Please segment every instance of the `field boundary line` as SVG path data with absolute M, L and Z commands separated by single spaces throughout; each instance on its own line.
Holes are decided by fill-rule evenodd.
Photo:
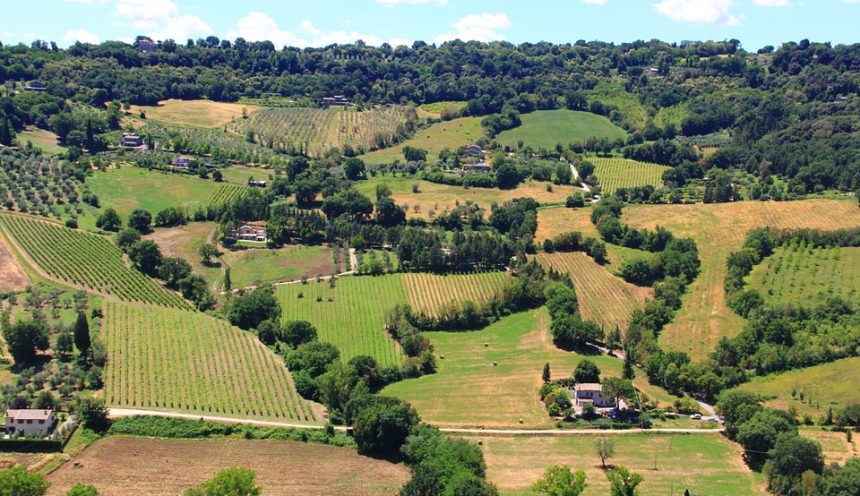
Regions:
M 669 428 L 649 429 L 604 430 L 600 429 L 569 429 L 565 430 L 537 429 L 493 429 L 471 428 L 438 428 L 442 432 L 448 434 L 508 436 L 559 436 L 582 435 L 616 435 L 649 433 L 654 434 L 722 434 L 726 429 L 673 429 Z M 150 416 L 176 418 L 233 424 L 241 424 L 265 427 L 317 430 L 325 429 L 324 425 L 316 425 L 215 416 L 189 414 L 176 412 L 117 408 L 108 408 L 108 416 L 113 419 L 134 416 Z M 333 426 L 337 430 L 344 433 L 352 429 L 344 426 Z

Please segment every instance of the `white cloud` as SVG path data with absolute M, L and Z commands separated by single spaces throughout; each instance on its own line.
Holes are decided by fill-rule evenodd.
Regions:
M 85 43 L 97 44 L 101 42 L 101 38 L 97 35 L 85 29 L 80 29 L 76 30 L 71 30 L 67 32 L 64 36 L 63 40 L 68 43 L 73 43 L 79 41 Z
M 249 41 L 270 41 L 278 48 L 289 46 L 305 47 L 310 46 L 318 47 L 333 44 L 351 44 L 358 40 L 362 40 L 369 45 L 379 46 L 386 41 L 393 46 L 404 44 L 411 45 L 412 41 L 399 38 L 384 40 L 376 36 L 352 30 L 341 30 L 327 31 L 316 26 L 308 19 L 302 22 L 298 33 L 288 30 L 281 29 L 276 21 L 264 13 L 260 12 L 251 12 L 246 16 L 238 20 L 237 26 L 226 34 L 224 38 L 232 40 L 241 37 Z
M 786 7 L 791 6 L 790 0 L 753 0 L 753 4 L 760 6 L 771 7 Z
M 189 38 L 209 35 L 214 31 L 207 23 L 197 16 L 181 14 L 177 5 L 171 0 L 118 0 L 115 15 L 127 22 L 133 27 L 148 35 L 161 40 L 170 38 L 180 41 Z
M 111 0 L 63 0 L 68 3 L 87 4 L 104 4 L 109 2 Z
M 511 28 L 513 25 L 509 17 L 505 14 L 482 13 L 466 16 L 460 19 L 453 24 L 454 31 L 445 33 L 436 37 L 434 41 L 438 43 L 456 39 L 465 40 L 475 40 L 484 42 L 504 40 L 505 36 L 498 31 Z
M 849 4 L 860 4 L 860 0 L 842 0 L 842 3 Z
M 730 10 L 735 0 L 662 0 L 653 6 L 658 12 L 676 21 L 682 21 L 700 24 L 718 24 L 728 26 L 735 26 L 742 22 L 740 18 L 731 14 Z
M 232 40 L 241 37 L 249 41 L 271 41 L 278 48 L 285 46 L 307 46 L 307 41 L 300 38 L 291 32 L 280 29 L 277 23 L 272 18 L 261 12 L 252 11 L 246 16 L 239 20 L 235 29 L 226 34 L 226 38 Z
M 379 3 L 391 7 L 398 5 L 419 5 L 423 4 L 436 3 L 440 5 L 447 5 L 449 0 L 375 0 Z
M 581 0 L 584 2 L 583 3 L 595 5 L 604 5 L 606 2 L 606 0 Z

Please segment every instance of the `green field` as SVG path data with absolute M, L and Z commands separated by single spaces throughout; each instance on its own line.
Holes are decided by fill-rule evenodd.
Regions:
M 650 185 L 658 188 L 663 185 L 662 174 L 670 167 L 645 162 L 641 162 L 620 158 L 604 158 L 592 157 L 587 159 L 595 165 L 594 175 L 598 178 L 601 188 L 601 192 L 606 195 L 612 194 L 619 188 L 626 188 Z
M 65 153 L 67 149 L 59 144 L 57 135 L 50 131 L 45 130 L 29 126 L 23 131 L 17 133 L 17 140 L 20 146 L 25 146 L 29 141 L 35 148 L 40 149 L 44 152 L 50 154 L 60 154 Z
M 586 112 L 563 110 L 548 110 L 529 113 L 521 116 L 522 124 L 517 128 L 500 133 L 495 139 L 503 146 L 508 146 L 515 150 L 520 140 L 526 145 L 534 148 L 545 149 L 552 149 L 559 143 L 566 147 L 569 143 L 584 141 L 591 136 L 605 137 L 611 140 L 626 137 L 626 132 L 615 125 L 605 117 Z
M 753 270 L 748 279 L 750 287 L 757 289 L 768 299 L 778 303 L 809 304 L 821 301 L 831 296 L 837 296 L 856 301 L 860 296 L 860 248 L 854 247 L 836 248 L 814 248 L 796 245 L 778 248 L 773 255 L 767 258 Z
M 686 488 L 694 495 L 723 496 L 755 496 L 762 494 L 757 487 L 757 479 L 743 463 L 741 450 L 737 445 L 717 434 L 681 435 L 626 434 L 612 436 L 617 454 L 606 463 L 624 466 L 645 478 L 639 488 L 642 495 L 681 496 Z M 587 486 L 583 496 L 600 496 L 609 494 L 609 486 L 594 448 L 595 436 L 507 437 L 479 436 L 465 438 L 474 442 L 480 442 L 486 459 L 488 480 L 498 486 L 502 495 L 533 495 L 529 487 L 540 478 L 547 467 L 554 464 L 565 464 L 576 470 L 585 470 Z
M 591 90 L 587 92 L 589 102 L 599 101 L 604 105 L 617 108 L 623 117 L 623 121 L 633 128 L 640 129 L 644 128 L 647 123 L 649 113 L 636 94 L 626 91 L 624 83 L 620 81 L 614 81 L 610 82 L 606 81 L 598 84 Z
M 369 355 L 375 357 L 384 366 L 401 364 L 404 358 L 397 343 L 384 331 L 384 313 L 395 305 L 407 303 L 406 293 L 399 275 L 388 275 L 377 277 L 363 277 L 347 276 L 337 279 L 334 290 L 328 281 L 317 282 L 312 279 L 306 284 L 299 283 L 277 286 L 276 293 L 282 307 L 284 320 L 307 320 L 317 327 L 320 340 L 332 343 L 340 350 L 342 359 L 347 360 L 358 355 Z
M 460 147 L 474 143 L 477 139 L 484 135 L 480 117 L 464 117 L 431 125 L 425 129 L 418 130 L 413 137 L 396 146 L 379 150 L 360 156 L 364 161 L 371 164 L 390 163 L 396 160 L 404 162 L 403 149 L 406 146 L 428 150 L 427 163 L 434 163 L 438 158 L 439 152 L 446 148 L 453 151 Z
M 110 169 L 104 172 L 95 172 L 93 176 L 87 179 L 87 184 L 90 190 L 99 197 L 102 207 L 113 207 L 124 219 L 135 209 L 144 209 L 154 214 L 168 207 L 185 207 L 192 208 L 204 204 L 221 185 L 211 180 L 200 179 L 194 176 L 153 171 L 126 165 L 120 169 Z
M 810 414 L 815 420 L 827 412 L 828 407 L 832 407 L 834 411 L 847 404 L 860 403 L 860 390 L 856 383 L 857 372 L 860 368 L 860 357 L 853 357 L 819 365 L 754 379 L 738 388 L 743 390 L 757 393 L 769 398 L 767 404 L 772 407 L 786 409 L 793 406 L 800 415 Z M 799 396 L 803 393 L 803 399 Z
M 105 237 L 67 228 L 53 223 L 13 215 L 0 215 L 0 225 L 7 236 L 22 249 L 35 264 L 52 278 L 93 291 L 113 295 L 125 301 L 137 301 L 187 309 L 188 304 L 178 294 L 168 290 L 154 280 L 135 270 L 129 268 L 124 264 L 122 252 Z
M 561 351 L 554 346 L 548 329 L 549 319 L 545 309 L 511 315 L 480 331 L 464 332 L 428 332 L 423 334 L 432 341 L 439 371 L 435 374 L 393 384 L 384 389 L 383 394 L 395 396 L 410 402 L 425 420 L 439 426 L 481 426 L 489 428 L 551 428 L 553 424 L 538 396 L 543 364 L 550 362 L 554 378 L 569 377 L 584 355 Z M 620 376 L 622 361 L 606 356 L 592 356 L 605 376 Z M 670 401 L 668 394 L 639 379 L 635 384 L 649 395 L 661 401 Z
M 105 372 L 105 400 L 108 406 L 190 412 L 217 416 L 221 415 L 270 418 L 316 424 L 319 420 L 310 403 L 300 398 L 280 357 L 259 342 L 255 335 L 230 326 L 227 322 L 194 312 L 115 302 L 105 302 L 102 334 L 109 358 Z
M 222 174 L 224 181 L 228 183 L 242 185 L 247 185 L 248 179 L 252 178 L 255 180 L 270 180 L 274 174 L 274 170 L 257 167 L 231 166 L 219 170 Z
M 462 101 L 444 101 L 421 105 L 418 108 L 419 112 L 423 112 L 434 118 L 440 118 L 443 112 L 447 112 L 451 114 L 454 114 L 460 111 L 467 106 L 468 102 Z
M 312 278 L 318 275 L 330 275 L 336 271 L 332 258 L 331 250 L 327 247 L 321 246 L 289 246 L 278 249 L 256 249 L 242 250 L 226 253 L 223 258 L 225 264 L 231 268 L 231 280 L 233 288 L 241 288 L 279 281 L 298 280 L 302 275 Z

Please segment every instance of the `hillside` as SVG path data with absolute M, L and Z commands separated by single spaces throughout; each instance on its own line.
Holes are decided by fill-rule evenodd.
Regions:
M 662 174 L 670 168 L 662 165 L 619 158 L 609 158 L 591 157 L 587 159 L 595 165 L 594 175 L 598 178 L 602 193 L 606 195 L 612 194 L 619 188 L 629 188 L 649 185 L 658 188 L 663 185 Z
M 254 335 L 232 327 L 224 321 L 194 312 L 162 309 L 150 306 L 106 301 L 103 308 L 104 316 L 102 334 L 108 354 L 108 362 L 105 371 L 105 401 L 107 405 L 124 408 L 187 412 L 216 416 L 265 418 L 308 424 L 318 423 L 321 418 L 313 405 L 299 396 L 282 359 L 260 343 Z
M 404 162 L 403 149 L 407 146 L 428 150 L 428 162 L 433 163 L 438 157 L 439 152 L 446 148 L 452 151 L 472 143 L 485 134 L 480 124 L 481 118 L 475 117 L 464 117 L 433 124 L 425 129 L 418 130 L 413 137 L 395 146 L 374 151 L 358 157 L 370 164 L 391 163 L 397 160 Z
M 519 141 L 526 145 L 536 149 L 552 149 L 559 143 L 565 147 L 572 142 L 583 142 L 590 137 L 605 137 L 611 141 L 626 136 L 626 132 L 615 125 L 605 117 L 586 112 L 565 110 L 534 111 L 521 116 L 522 124 L 517 128 L 500 133 L 495 139 L 502 145 L 517 150 Z

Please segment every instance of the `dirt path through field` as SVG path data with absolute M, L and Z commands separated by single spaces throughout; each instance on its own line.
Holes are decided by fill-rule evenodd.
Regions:
M 16 259 L 13 255 L 8 245 L 3 236 L 0 236 L 0 274 L 2 274 L 2 278 L 0 278 L 0 291 L 5 292 L 16 292 L 24 290 L 29 283 L 29 279 Z

